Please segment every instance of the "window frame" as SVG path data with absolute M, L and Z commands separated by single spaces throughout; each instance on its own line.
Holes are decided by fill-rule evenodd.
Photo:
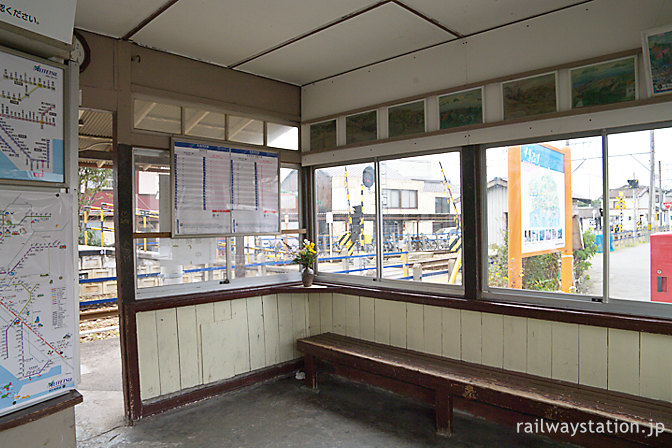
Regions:
M 448 297 L 465 297 L 465 280 L 459 285 L 448 285 L 409 280 L 389 279 L 382 276 L 383 262 L 383 248 L 382 239 L 377 236 L 383 234 L 383 221 L 382 194 L 380 168 L 382 162 L 429 155 L 459 153 L 461 162 L 463 155 L 464 147 L 450 147 L 410 153 L 398 154 L 344 161 L 312 166 L 310 171 L 312 200 L 310 205 L 311 215 L 311 237 L 314 242 L 317 236 L 317 216 L 315 212 L 317 208 L 317 188 L 315 182 L 315 171 L 320 169 L 366 163 L 370 163 L 374 165 L 376 192 L 376 221 L 375 225 L 376 247 L 376 275 L 373 277 L 357 276 L 319 271 L 319 262 L 317 262 L 315 271 L 316 281 L 352 286 L 369 287 L 379 287 L 398 290 L 442 295 Z M 460 165 L 460 197 L 463 197 L 463 173 Z
M 133 282 L 134 291 L 136 300 L 141 300 L 200 293 L 223 292 L 254 287 L 276 285 L 280 283 L 300 282 L 300 271 L 251 277 L 239 278 L 233 278 L 232 271 L 233 259 L 232 246 L 230 242 L 231 235 L 203 236 L 196 236 L 195 239 L 206 238 L 217 238 L 226 240 L 226 260 L 225 279 L 219 280 L 208 280 L 189 283 L 183 283 L 171 285 L 162 285 L 142 288 L 138 287 L 138 271 L 137 252 L 135 242 L 142 233 L 135 230 L 136 220 L 133 219 L 133 271 L 135 275 Z M 279 168 L 286 168 L 297 169 L 298 207 L 299 229 L 287 231 L 283 231 L 273 236 L 280 237 L 286 234 L 291 235 L 299 235 L 299 244 L 303 239 L 300 235 L 305 235 L 306 229 L 302 218 L 304 208 L 302 187 L 302 176 L 305 175 L 299 164 L 288 162 L 280 162 Z M 154 152 L 158 153 L 163 152 L 170 153 L 170 149 L 135 146 L 132 149 L 133 178 L 132 183 L 133 195 L 135 196 L 137 188 L 135 181 L 135 160 L 136 152 L 140 154 Z M 151 239 L 173 239 L 164 232 L 154 232 L 155 236 L 144 236 Z M 243 234 L 238 236 L 245 237 L 258 235 Z M 132 214 L 135 214 L 136 207 L 134 202 Z
M 672 121 L 663 122 L 608 128 L 582 132 L 490 143 L 479 146 L 481 164 L 478 168 L 479 176 L 479 202 L 482 210 L 479 222 L 481 228 L 480 237 L 482 242 L 480 255 L 482 260 L 479 272 L 481 287 L 477 299 L 481 299 L 504 303 L 517 303 L 541 307 L 545 306 L 578 311 L 592 311 L 645 317 L 672 318 L 672 308 L 671 304 L 633 300 L 611 297 L 609 289 L 610 267 L 609 263 L 610 251 L 602 251 L 603 270 L 602 275 L 603 290 L 601 296 L 585 295 L 492 287 L 488 286 L 488 273 L 489 267 L 488 254 L 487 203 L 487 150 L 493 148 L 588 137 L 601 137 L 602 147 L 602 174 L 603 222 L 602 229 L 603 241 L 608 241 L 612 231 L 609 224 L 609 203 L 603 200 L 609 196 L 609 162 L 608 139 L 610 135 L 672 127 Z

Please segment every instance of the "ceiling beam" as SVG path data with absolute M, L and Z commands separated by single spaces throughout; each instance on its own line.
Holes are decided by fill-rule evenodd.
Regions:
M 133 36 L 139 32 L 144 27 L 155 19 L 168 9 L 180 0 L 169 0 L 152 14 L 143 20 L 131 30 L 122 37 L 123 40 L 129 40 Z
M 352 13 L 346 15 L 336 20 L 321 26 L 313 30 L 292 38 L 275 46 L 269 48 L 228 66 L 228 68 L 234 69 L 235 68 L 292 44 L 332 27 L 370 11 L 392 2 L 394 0 L 384 0 Z

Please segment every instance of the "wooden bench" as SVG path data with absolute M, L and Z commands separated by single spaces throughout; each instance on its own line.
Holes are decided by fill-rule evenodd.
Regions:
M 540 418 L 548 421 L 606 425 L 609 420 L 640 425 L 644 433 L 619 433 L 601 441 L 607 446 L 645 446 L 672 447 L 672 406 L 668 403 L 534 376 L 445 358 L 330 333 L 297 340 L 297 348 L 304 354 L 306 383 L 311 388 L 317 388 L 317 360 L 325 361 L 335 374 L 388 389 L 435 405 L 437 433 L 446 436 L 452 433 L 453 401 L 483 403 L 516 415 L 520 420 L 508 419 L 514 421 L 532 422 Z M 665 431 L 656 437 L 646 436 L 651 421 L 665 425 Z M 580 444 L 589 440 L 594 447 L 594 436 L 586 433 L 584 437 L 564 437 L 560 437 Z M 613 437 L 619 437 L 616 445 Z

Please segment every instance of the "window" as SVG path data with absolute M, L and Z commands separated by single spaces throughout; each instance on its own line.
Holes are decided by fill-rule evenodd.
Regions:
M 336 273 L 372 277 L 376 277 L 376 253 L 375 246 L 376 224 L 376 199 L 375 172 L 374 163 L 359 164 L 317 169 L 315 173 L 315 179 L 317 231 L 318 271 L 324 273 Z
M 207 110 L 184 107 L 184 134 L 195 136 L 222 140 L 225 139 L 225 114 L 214 112 Z
M 181 107 L 169 104 L 165 104 L 147 100 L 136 99 L 134 102 L 134 128 L 173 134 L 181 134 Z
M 406 209 L 418 209 L 418 194 L 417 190 L 393 190 L 387 189 L 382 191 L 382 199 L 383 205 L 389 208 Z
M 228 140 L 237 142 L 260 145 L 264 145 L 264 130 L 263 121 L 251 118 L 228 115 Z
M 346 144 L 349 144 L 377 140 L 377 111 L 370 111 L 345 117 L 346 123 Z
M 331 120 L 326 122 L 318 123 L 310 125 L 310 150 L 316 150 L 335 147 L 337 142 L 336 137 L 336 120 Z
M 461 219 L 460 156 L 458 152 L 412 157 L 379 162 L 382 194 L 383 244 L 383 278 L 455 285 L 461 284 Z M 386 186 L 398 186 L 404 189 L 387 189 Z
M 292 150 L 299 150 L 299 138 L 298 127 L 278 124 L 269 122 L 267 125 L 267 146 Z
M 505 288 L 585 295 L 598 298 L 602 296 L 602 255 L 598 252 L 602 239 L 602 221 L 600 215 L 602 204 L 602 146 L 600 136 L 577 139 L 488 149 L 486 153 L 487 169 L 487 182 L 485 198 L 487 206 L 488 282 L 489 288 Z
M 239 287 L 240 285 L 261 284 L 268 281 L 276 282 L 298 280 L 298 265 L 292 263 L 293 253 L 299 246 L 304 230 L 300 228 L 301 205 L 299 200 L 300 172 L 297 168 L 281 167 L 280 183 L 281 194 L 280 213 L 283 233 L 279 235 L 252 235 L 180 238 L 165 237 L 165 233 L 171 231 L 170 151 L 161 150 L 134 149 L 135 222 L 135 239 L 136 285 L 141 297 L 153 297 L 161 294 L 167 288 L 179 288 L 178 291 L 187 292 Z
M 421 133 L 425 132 L 425 104 L 424 100 L 414 102 L 395 106 L 388 108 L 388 119 L 389 137 L 394 137 Z
M 672 198 L 672 157 L 668 149 L 672 140 L 672 128 L 612 134 L 608 136 L 609 195 L 613 205 L 609 210 L 611 241 L 609 256 L 609 292 L 611 297 L 646 302 L 672 303 L 672 283 L 668 286 L 668 281 L 672 281 L 672 272 L 669 268 L 670 250 L 670 229 L 670 202 Z

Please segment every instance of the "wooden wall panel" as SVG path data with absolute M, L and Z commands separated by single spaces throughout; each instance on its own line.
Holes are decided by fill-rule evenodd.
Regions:
M 378 343 L 390 344 L 390 318 L 391 302 L 387 300 L 375 299 L 374 304 L 374 341 Z
M 320 333 L 333 332 L 333 302 L 332 293 L 319 293 L 320 307 Z
M 309 323 L 309 335 L 313 336 L 321 333 L 320 328 L 320 301 L 319 294 L 314 293 L 310 293 L 308 296 L 308 305 L 309 311 L 308 315 Z
M 527 318 L 512 316 L 503 316 L 503 339 L 504 343 L 503 350 L 503 366 L 505 369 L 522 372 L 527 371 Z
M 346 298 L 345 315 L 345 334 L 348 336 L 358 338 L 360 337 L 360 298 L 357 296 L 348 295 Z
M 551 322 L 535 319 L 527 319 L 527 373 L 547 377 L 551 377 L 551 369 L 552 337 Z
M 231 301 L 224 301 L 220 302 L 213 302 L 213 311 L 214 321 L 219 321 L 228 320 L 232 318 Z
M 251 370 L 255 370 L 266 366 L 264 325 L 262 297 L 259 296 L 255 297 L 251 297 L 247 299 L 247 311 L 250 365 Z
M 279 331 L 279 362 L 284 362 L 293 359 L 294 355 L 293 325 L 292 310 L 292 299 L 291 294 L 278 294 L 278 309 Z
M 639 363 L 640 335 L 638 332 L 616 329 L 609 329 L 608 334 L 608 389 L 637 395 L 639 392 Z
M 234 362 L 235 354 L 233 327 L 230 320 L 200 324 L 200 328 L 201 338 L 204 342 L 201 348 L 202 354 L 202 362 L 203 382 L 206 383 L 232 378 L 235 374 Z
M 345 335 L 346 315 L 346 301 L 348 296 L 344 294 L 334 293 L 332 303 L 332 311 L 333 315 L 332 322 L 332 332 L 338 334 Z
M 158 396 L 160 393 L 160 386 L 156 319 L 156 312 L 150 311 L 136 314 L 136 326 L 138 345 L 138 364 L 140 384 L 140 395 L 142 400 Z
M 461 329 L 461 319 L 460 310 L 447 308 L 442 308 L 442 355 L 454 359 L 461 359 L 461 338 L 462 334 Z
M 420 351 L 424 351 L 424 309 L 423 305 L 410 303 L 406 303 L 406 312 L 407 316 L 406 321 L 407 348 L 413 350 Z
M 169 394 L 180 390 L 180 368 L 179 347 L 177 325 L 177 316 L 176 309 L 156 310 L 156 319 L 158 350 L 159 371 L 160 385 L 160 394 L 163 395 Z
M 231 307 L 232 319 L 229 321 L 231 326 L 234 356 L 233 360 L 234 368 L 234 372 L 236 375 L 250 371 L 250 353 L 249 334 L 247 312 L 247 299 L 243 299 L 231 300 Z
M 481 323 L 482 313 L 468 310 L 460 310 L 461 330 L 462 330 L 461 341 L 461 359 L 468 362 L 481 363 L 482 359 Z
M 267 366 L 276 364 L 280 362 L 279 345 L 279 330 L 278 307 L 278 300 L 277 295 L 274 294 L 270 295 L 262 296 L 262 304 L 264 321 L 265 357 Z
M 390 321 L 389 325 L 390 331 L 390 344 L 397 347 L 406 348 L 407 343 L 406 324 L 406 303 L 395 301 L 388 301 L 390 313 L 389 312 Z
M 199 333 L 196 318 L 196 306 L 186 306 L 177 308 L 177 322 L 180 368 L 180 383 L 182 389 L 189 388 L 202 383 L 201 362 L 200 358 Z
M 672 401 L 672 337 L 665 335 L 641 333 L 640 348 L 641 352 L 640 359 L 640 394 L 646 397 L 668 401 Z
M 423 305 L 423 319 L 424 323 L 423 328 L 424 333 L 423 338 L 424 347 L 423 347 L 422 351 L 440 356 L 442 353 L 442 309 L 438 307 Z
M 370 341 L 375 341 L 375 299 L 368 297 L 360 297 L 360 337 L 365 340 Z
M 608 332 L 607 328 L 591 326 L 579 325 L 579 383 L 590 386 L 602 388 L 607 388 L 607 372 Z
M 306 337 L 307 333 L 306 294 L 300 293 L 302 294 L 292 294 L 292 317 L 293 321 L 292 326 L 293 331 L 292 340 L 293 357 L 294 359 L 302 356 L 296 348 L 296 340 L 302 338 Z
M 490 313 L 482 313 L 481 319 L 482 321 L 481 328 L 482 350 L 482 363 L 486 365 L 501 368 L 503 365 L 503 349 L 504 345 L 503 336 L 503 316 Z
M 569 382 L 578 383 L 579 371 L 579 326 L 572 323 L 552 322 L 552 352 L 551 356 L 552 360 L 551 371 L 552 378 Z

